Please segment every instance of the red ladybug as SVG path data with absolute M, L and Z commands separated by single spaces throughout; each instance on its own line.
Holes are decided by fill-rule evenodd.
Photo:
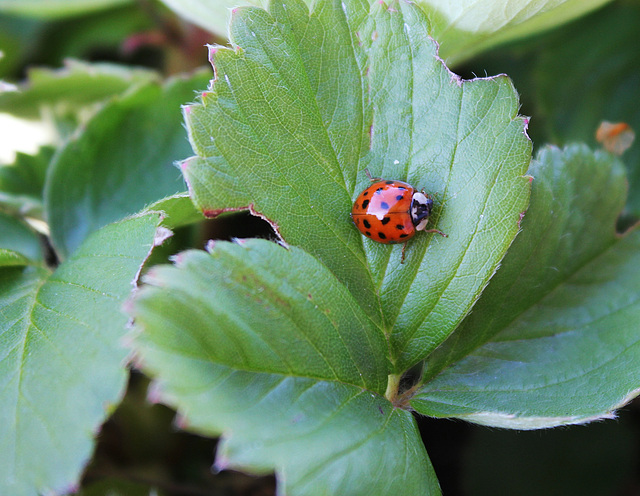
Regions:
M 354 223 L 361 233 L 374 241 L 385 244 L 404 243 L 401 262 L 404 262 L 404 254 L 407 241 L 413 237 L 417 231 L 423 231 L 429 233 L 437 233 L 447 238 L 447 235 L 436 229 L 425 230 L 433 205 L 433 200 L 422 192 L 418 191 L 410 185 L 401 181 L 372 179 L 366 170 L 368 176 L 374 183 L 359 194 L 352 208 L 351 216 Z

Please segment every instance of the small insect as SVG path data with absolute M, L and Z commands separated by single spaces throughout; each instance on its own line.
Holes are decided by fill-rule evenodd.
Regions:
M 365 170 L 367 175 L 373 184 L 360 193 L 352 208 L 351 215 L 352 220 L 361 233 L 374 241 L 385 244 L 404 243 L 401 260 L 403 264 L 405 256 L 406 242 L 412 238 L 418 230 L 428 233 L 438 233 L 444 237 L 448 236 L 437 229 L 426 229 L 429 216 L 433 207 L 433 200 L 423 192 L 418 191 L 407 183 L 395 180 L 382 180 L 374 178 Z

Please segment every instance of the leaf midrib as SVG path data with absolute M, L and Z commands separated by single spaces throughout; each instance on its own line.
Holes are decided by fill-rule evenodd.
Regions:
M 313 212 L 313 214 L 334 236 L 359 262 L 364 270 L 369 276 L 370 287 L 377 303 L 376 310 L 378 316 L 382 316 L 382 306 L 380 297 L 375 285 L 371 269 L 367 262 L 363 250 L 356 251 L 354 247 L 348 244 L 334 229 L 331 223 L 327 222 L 320 214 L 317 209 L 313 209 L 306 196 L 298 194 L 299 198 L 303 199 L 308 207 L 306 212 Z M 295 46 L 297 55 L 301 62 L 301 66 L 304 68 L 305 86 L 309 99 L 313 101 L 314 107 L 314 116 L 322 131 L 329 149 L 331 149 L 334 164 L 338 165 L 337 169 L 341 172 L 341 176 L 343 180 L 343 185 L 336 185 L 341 188 L 349 198 L 351 198 L 344 182 L 344 174 L 340 165 L 332 142 L 329 137 L 327 129 L 322 122 L 317 100 L 314 95 L 308 75 L 308 69 L 304 64 L 300 55 L 299 50 Z M 235 105 L 252 131 L 254 137 L 258 138 L 260 135 L 256 133 L 253 123 L 247 116 L 241 105 Z M 275 159 L 271 150 L 265 146 L 262 140 L 256 141 L 266 153 L 274 164 L 279 163 Z M 288 176 L 279 168 L 280 175 L 286 182 L 293 192 L 298 190 L 287 180 Z M 262 51 L 268 57 L 274 68 L 278 67 L 278 73 L 282 79 L 286 81 L 281 72 L 278 65 L 274 64 L 267 50 Z M 228 85 L 229 90 L 233 95 L 235 102 L 239 101 L 233 86 Z M 360 80 L 361 93 L 364 99 L 364 80 Z M 352 50 L 353 58 L 355 65 L 359 67 L 354 51 Z M 265 41 L 256 36 L 256 39 L 263 45 Z M 353 48 L 353 37 L 349 28 L 348 30 L 351 36 L 352 49 Z M 279 32 L 279 28 L 275 22 L 273 25 Z M 361 119 L 364 123 L 364 114 L 361 113 Z M 342 12 L 341 18 L 344 22 L 344 12 Z M 246 70 L 251 70 L 250 66 L 247 64 Z M 273 110 L 270 103 L 273 114 L 278 115 Z M 286 39 L 282 32 L 283 39 Z M 265 97 L 264 101 L 269 101 Z M 225 156 L 225 161 L 229 162 Z M 360 110 L 364 111 L 363 106 Z M 335 275 L 334 271 L 330 269 L 331 271 Z M 326 158 L 321 154 L 322 158 Z

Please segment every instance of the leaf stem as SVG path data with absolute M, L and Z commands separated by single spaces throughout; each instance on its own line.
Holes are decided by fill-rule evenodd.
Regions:
M 388 377 L 388 381 L 387 388 L 385 393 L 385 397 L 393 404 L 397 398 L 401 378 L 402 374 L 390 374 Z

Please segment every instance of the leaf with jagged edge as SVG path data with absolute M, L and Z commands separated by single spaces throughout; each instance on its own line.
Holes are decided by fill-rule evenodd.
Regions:
M 191 142 L 196 154 L 182 165 L 194 201 L 206 215 L 214 216 L 226 209 L 249 208 L 270 220 L 286 244 L 300 246 L 323 262 L 351 292 L 365 311 L 382 325 L 391 342 L 392 361 L 400 372 L 428 355 L 454 329 L 473 305 L 518 231 L 520 218 L 528 203 L 529 179 L 524 176 L 529 162 L 531 146 L 525 132 L 526 120 L 517 116 L 518 98 L 506 76 L 463 81 L 448 71 L 436 54 L 436 45 L 428 35 L 424 14 L 412 3 L 375 4 L 369 14 L 366 2 L 318 2 L 310 15 L 303 2 L 272 3 L 269 12 L 254 8 L 236 9 L 230 30 L 234 48 L 210 47 L 216 77 L 200 103 L 184 107 Z M 364 168 L 377 177 L 405 180 L 436 197 L 432 225 L 448 234 L 448 238 L 420 234 L 408 244 L 406 263 L 401 264 L 401 246 L 382 245 L 363 238 L 348 219 L 352 202 L 368 182 Z
M 251 240 L 240 243 L 216 242 L 207 252 L 189 251 L 177 256 L 176 266 L 155 266 L 149 273 L 131 308 L 140 332 L 133 340 L 143 368 L 157 378 L 153 396 L 179 409 L 188 428 L 207 435 L 225 434 L 217 453 L 216 467 L 241 469 L 259 473 L 277 471 L 283 494 L 304 495 L 439 494 L 438 484 L 410 412 L 394 407 L 384 396 L 389 370 L 386 339 L 378 326 L 361 309 L 349 292 L 323 265 L 299 248 L 286 249 L 266 240 Z
M 120 307 L 133 288 L 132 283 L 154 244 L 163 238 L 158 238 L 159 215 L 155 213 L 130 218 L 108 226 L 90 236 L 72 256 L 52 273 L 47 269 L 28 265 L 25 259 L 12 263 L 6 250 L 0 250 L 0 380 L 3 386 L 0 392 L 0 494 L 16 496 L 59 493 L 77 485 L 79 477 L 94 447 L 94 435 L 110 409 L 119 401 L 124 391 L 127 376 L 126 363 L 129 352 L 121 341 L 126 332 L 127 318 Z
M 472 1 L 428 0 L 419 0 L 415 2 L 426 12 L 433 25 L 432 34 L 442 47 L 442 56 L 449 60 L 458 62 L 500 44 L 539 33 L 569 22 L 602 6 L 612 0 L 476 0 Z M 217 0 L 212 4 L 207 0 L 161 0 L 170 8 L 191 22 L 220 35 L 226 34 L 230 8 L 249 5 L 264 6 L 268 2 L 261 0 Z M 314 0 L 305 0 L 311 9 L 314 5 Z
M 39 236 L 31 227 L 21 220 L 0 210 L 0 249 L 10 250 L 21 254 L 26 259 L 30 260 L 35 264 L 42 263 L 43 259 L 43 243 Z
M 36 119 L 41 118 L 43 107 L 55 113 L 69 112 L 76 113 L 81 112 L 86 113 L 89 106 L 105 101 L 110 98 L 123 93 L 133 87 L 160 80 L 158 74 L 151 70 L 140 68 L 132 68 L 110 63 L 90 63 L 73 59 L 66 59 L 62 68 L 55 69 L 36 67 L 29 69 L 26 80 L 16 88 L 18 91 L 7 93 L 0 93 L 0 111 L 12 114 L 22 118 Z
M 640 232 L 636 228 L 621 236 L 615 233 L 615 223 L 626 197 L 626 180 L 623 166 L 616 157 L 604 152 L 593 152 L 585 146 L 571 145 L 565 149 L 545 148 L 529 170 L 535 178 L 530 208 L 522 223 L 523 231 L 511 247 L 501 267 L 468 317 L 448 340 L 427 360 L 425 382 L 411 401 L 412 408 L 427 415 L 457 417 L 489 425 L 522 429 L 539 428 L 611 417 L 613 411 L 637 395 L 640 390 L 640 298 Z
M 149 204 L 169 195 L 183 191 L 185 186 L 175 162 L 189 153 L 180 116 L 180 105 L 192 100 L 196 91 L 206 86 L 209 76 L 201 70 L 187 77 L 173 78 L 162 85 L 149 83 L 112 100 L 93 116 L 82 132 L 69 141 L 57 154 L 50 167 L 45 188 L 45 207 L 53 244 L 62 260 L 75 250 L 90 233 L 109 223 L 134 214 Z
M 15 160 L 11 165 L 0 165 L 0 207 L 7 212 L 19 217 L 26 216 L 39 219 L 43 219 L 43 191 L 47 170 L 55 151 L 53 147 L 44 146 L 39 149 L 38 153 L 34 155 L 18 152 Z

